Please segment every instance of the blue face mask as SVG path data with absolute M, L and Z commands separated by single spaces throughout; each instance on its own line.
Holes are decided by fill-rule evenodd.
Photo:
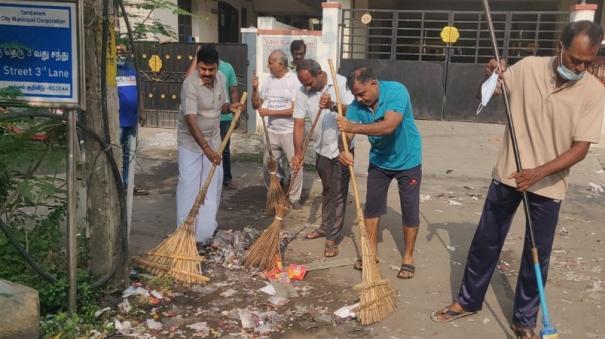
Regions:
M 583 76 L 585 72 L 586 71 L 584 71 L 580 73 L 576 73 L 568 68 L 562 64 L 563 53 L 563 49 L 562 47 L 559 62 L 559 66 L 557 67 L 557 71 L 560 76 L 564 79 L 570 81 L 575 81 L 580 80 Z

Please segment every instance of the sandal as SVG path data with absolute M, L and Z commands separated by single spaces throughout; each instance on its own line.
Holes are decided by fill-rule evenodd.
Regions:
M 517 325 L 511 324 L 510 328 L 512 329 L 517 339 L 538 339 L 540 338 L 536 333 L 534 329 L 530 328 L 526 328 L 518 327 Z
M 431 313 L 430 318 L 435 322 L 441 323 L 445 323 L 453 321 L 457 319 L 471 315 L 477 312 L 464 311 L 464 310 L 460 312 L 454 311 L 450 309 L 451 305 L 441 309 L 437 310 Z
M 413 278 L 415 275 L 415 266 L 411 264 L 402 264 L 397 274 L 397 278 L 406 280 L 409 279 Z
M 315 229 L 317 230 L 314 230 L 304 236 L 304 239 L 309 240 L 318 238 L 325 237 L 325 232 L 324 232 L 319 229 Z
M 354 269 L 357 270 L 362 271 L 363 269 L 363 262 L 361 258 L 358 258 L 354 264 Z M 376 259 L 376 263 L 379 263 L 379 259 L 377 257 Z
M 326 243 L 324 251 L 324 256 L 327 257 L 333 257 L 337 256 L 339 252 L 338 245 L 334 243 L 329 243 L 327 240 Z

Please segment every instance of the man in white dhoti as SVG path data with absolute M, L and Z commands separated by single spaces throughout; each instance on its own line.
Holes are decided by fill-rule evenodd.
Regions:
M 179 176 L 177 188 L 177 226 L 184 222 L 200 189 L 204 184 L 214 163 L 218 166 L 213 177 L 204 202 L 200 208 L 196 222 L 196 240 L 199 246 L 203 245 L 208 242 L 213 235 L 218 225 L 216 220 L 222 189 L 223 172 L 219 150 L 221 142 L 220 135 L 220 120 L 221 112 L 228 110 L 234 112 L 242 106 L 238 103 L 229 104 L 228 97 L 225 87 L 225 76 L 218 72 L 219 56 L 213 46 L 207 45 L 197 51 L 197 71 L 187 77 L 183 83 L 181 93 L 181 106 L 177 128 L 178 158 Z

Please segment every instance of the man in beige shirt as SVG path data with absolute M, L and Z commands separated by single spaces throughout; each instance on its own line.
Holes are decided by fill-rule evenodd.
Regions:
M 176 195 L 177 201 L 177 227 L 184 222 L 196 198 L 199 191 L 204 184 L 213 164 L 218 165 L 196 220 L 196 240 L 200 245 L 208 242 L 217 227 L 216 216 L 218 211 L 222 189 L 222 175 L 221 154 L 218 153 L 221 144 L 220 129 L 220 114 L 228 109 L 233 112 L 241 107 L 239 103 L 229 104 L 224 75 L 218 71 L 219 58 L 216 50 L 210 45 L 206 45 L 197 51 L 197 71 L 188 76 L 183 83 L 181 93 L 181 107 L 177 127 L 178 160 L 179 176 Z
M 553 57 L 526 57 L 507 69 L 502 65 L 503 77 L 509 92 L 512 120 L 515 128 L 521 162 L 524 170 L 517 172 L 509 132 L 505 131 L 504 141 L 493 174 L 493 180 L 488 192 L 480 221 L 470 248 L 460 291 L 452 304 L 432 313 L 431 318 L 437 322 L 447 322 L 479 311 L 513 218 L 522 198 L 522 192 L 527 191 L 531 210 L 543 281 L 546 282 L 549 261 L 561 204 L 568 186 L 567 179 L 571 167 L 583 159 L 589 151 L 590 144 L 599 142 L 602 122 L 605 93 L 603 86 L 595 77 L 586 72 L 587 67 L 594 61 L 603 37 L 603 30 L 597 25 L 587 20 L 567 24 L 562 33 L 557 55 Z M 529 234 L 526 234 L 525 242 L 516 290 L 511 328 L 518 338 L 538 338 L 534 330 L 539 309 L 539 297 L 531 259 Z M 486 70 L 489 75 L 497 68 L 497 63 L 492 59 Z

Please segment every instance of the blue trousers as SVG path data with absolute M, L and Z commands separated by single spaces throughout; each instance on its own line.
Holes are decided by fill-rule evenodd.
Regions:
M 486 292 L 516 211 L 522 200 L 522 194 L 513 188 L 493 180 L 489 189 L 480 221 L 471 244 L 460 290 L 456 300 L 466 311 L 477 311 L 481 309 Z M 531 253 L 531 243 L 527 225 L 523 251 L 515 295 L 512 320 L 513 324 L 526 328 L 535 328 L 540 304 Z M 538 250 L 542 276 L 543 280 L 546 284 L 550 256 L 560 209 L 561 201 L 548 198 L 528 192 L 530 211 L 534 227 L 535 242 Z

